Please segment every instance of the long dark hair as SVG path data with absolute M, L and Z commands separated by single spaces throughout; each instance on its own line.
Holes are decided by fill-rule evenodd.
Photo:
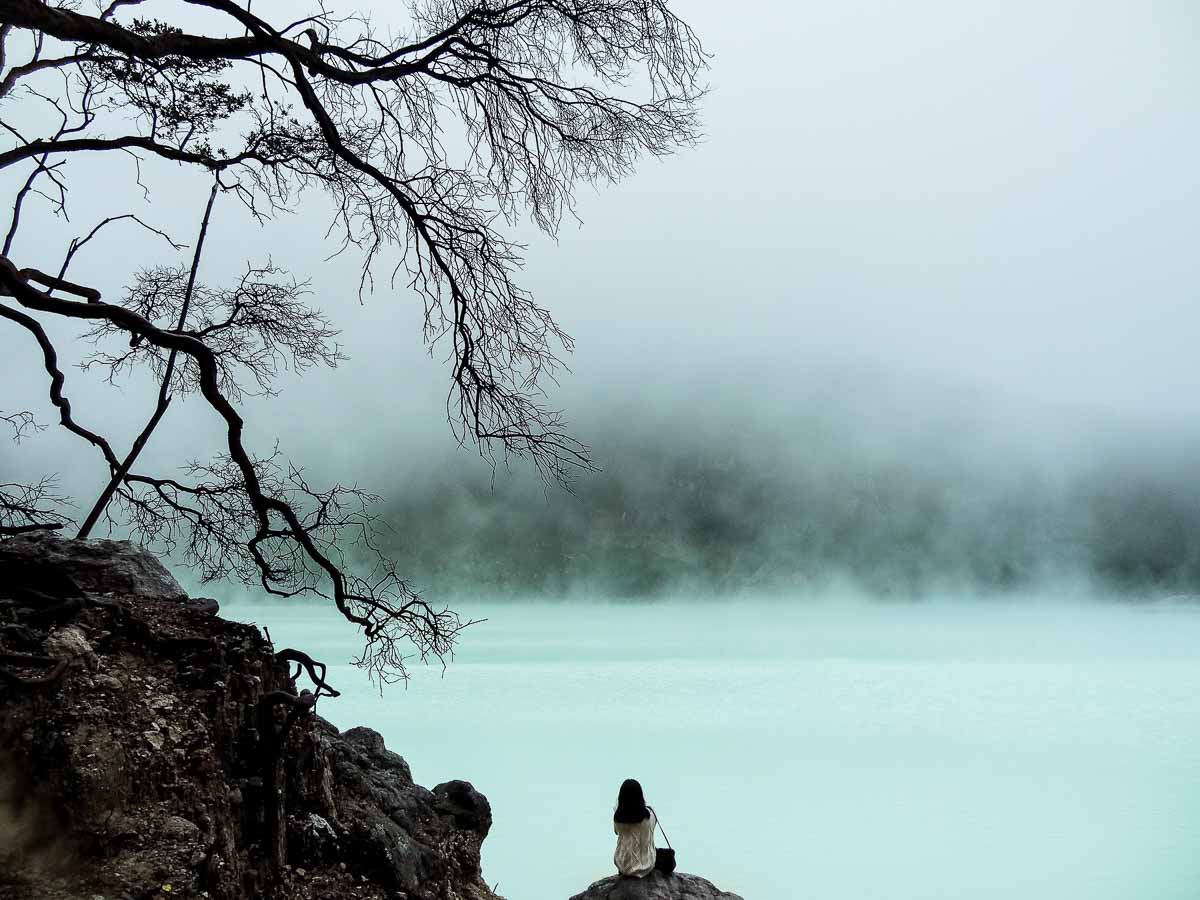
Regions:
M 650 812 L 646 805 L 642 788 L 639 782 L 634 779 L 626 779 L 622 784 L 619 791 L 616 810 L 613 817 L 615 822 L 633 824 L 649 819 Z

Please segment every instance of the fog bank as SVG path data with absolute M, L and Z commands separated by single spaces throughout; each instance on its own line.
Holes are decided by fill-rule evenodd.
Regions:
M 456 455 L 429 461 L 394 487 L 380 474 L 391 548 L 418 585 L 438 593 L 563 596 L 578 593 L 634 598 L 661 595 L 854 589 L 875 596 L 903 598 L 950 592 L 989 593 L 1048 588 L 1152 597 L 1200 591 L 1200 495 L 1194 434 L 1032 408 L 993 394 L 845 375 L 812 380 L 809 389 L 755 403 L 739 392 L 667 403 L 631 399 L 590 416 L 595 457 L 604 471 L 579 478 L 571 493 L 543 486 L 521 466 L 491 472 Z

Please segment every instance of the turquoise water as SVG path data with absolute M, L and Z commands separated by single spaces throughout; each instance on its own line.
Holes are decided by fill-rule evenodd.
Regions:
M 1060 898 L 1064 900 L 1195 900 L 1200 887 L 1200 606 L 1062 605 L 1040 601 L 895 605 L 790 601 L 622 604 L 459 602 L 460 611 L 489 619 L 465 633 L 459 653 L 447 670 L 417 668 L 410 686 L 378 692 L 348 665 L 356 636 L 321 607 L 236 603 L 226 614 L 268 625 L 278 645 L 297 645 L 334 664 L 330 680 L 345 693 L 320 711 L 340 727 L 369 723 L 406 759 L 421 784 L 466 777 L 491 799 L 496 822 L 484 848 L 484 876 L 511 900 L 563 900 L 611 870 L 611 808 L 621 779 L 639 777 L 677 849 L 681 867 L 755 900 L 872 900 Z

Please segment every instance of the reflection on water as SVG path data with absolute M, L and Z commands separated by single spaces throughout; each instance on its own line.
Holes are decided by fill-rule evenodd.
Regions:
M 356 637 L 319 606 L 247 602 L 226 607 L 226 615 L 268 625 L 278 645 L 299 645 L 334 664 L 330 680 L 345 693 L 320 711 L 342 728 L 365 723 L 380 731 L 426 786 L 458 776 L 470 780 L 492 800 L 496 822 L 484 849 L 484 875 L 512 900 L 562 900 L 611 870 L 611 808 L 621 779 L 639 777 L 678 849 L 680 865 L 752 900 L 869 900 L 1061 898 L 1072 900 L 1194 900 L 1200 878 L 1200 607 L 1065 606 L 1042 603 L 885 605 L 739 601 L 735 604 L 457 604 L 461 611 L 489 619 L 465 634 L 460 654 L 448 670 L 418 669 L 410 686 L 378 693 L 347 665 Z

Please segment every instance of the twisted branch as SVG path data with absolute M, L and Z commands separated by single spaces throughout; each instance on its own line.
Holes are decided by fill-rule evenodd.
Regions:
M 642 155 L 662 155 L 695 140 L 705 54 L 692 30 L 661 0 L 413 0 L 410 33 L 379 36 L 364 16 L 335 17 L 323 8 L 280 27 L 235 0 L 186 0 L 224 31 L 206 35 L 130 15 L 138 0 L 113 0 L 93 14 L 76 5 L 10 0 L 0 5 L 0 52 L 11 35 L 25 34 L 33 52 L 0 77 L 0 101 L 25 97 L 60 115 L 58 130 L 28 135 L 0 117 L 13 145 L 0 150 L 0 170 L 30 161 L 0 262 L 0 317 L 21 326 L 39 342 L 61 424 L 102 451 L 108 482 L 80 530 L 89 535 L 101 521 L 182 549 L 207 577 L 241 576 L 282 597 L 310 591 L 326 596 L 367 636 L 361 663 L 377 674 L 405 676 L 400 644 L 412 643 L 421 659 L 446 657 L 465 622 L 414 593 L 375 544 L 370 494 L 355 487 L 313 488 L 299 468 L 249 454 L 238 404 L 248 384 L 267 394 L 280 368 L 336 364 L 342 358 L 327 320 L 298 301 L 307 283 L 286 277 L 270 263 L 248 269 L 235 289 L 218 290 L 197 279 L 198 245 L 190 268 L 162 266 L 140 271 L 120 302 L 104 302 L 98 290 L 66 279 L 78 251 L 117 215 L 72 242 L 55 277 L 39 258 L 26 268 L 13 263 L 22 202 L 38 196 L 37 184 L 55 185 L 47 198 L 64 216 L 67 163 L 83 154 L 132 158 L 139 169 L 144 154 L 208 172 L 259 221 L 295 207 L 297 195 L 312 187 L 325 191 L 334 202 L 329 234 L 337 253 L 352 248 L 363 256 L 358 293 L 372 288 L 381 265 L 421 299 L 427 346 L 448 348 L 447 418 L 459 443 L 472 443 L 493 466 L 514 456 L 529 459 L 546 480 L 565 483 L 594 467 L 587 447 L 573 438 L 545 397 L 574 342 L 517 281 L 523 248 L 498 230 L 524 211 L 549 233 L 573 209 L 575 184 L 621 179 Z M 73 416 L 56 354 L 37 316 L 87 320 L 91 339 L 128 341 L 126 349 L 101 348 L 84 363 L 113 380 L 134 365 L 147 365 L 159 381 L 158 401 L 125 457 Z M 133 470 L 175 391 L 195 391 L 223 420 L 227 450 L 213 462 L 191 462 L 180 480 Z M 465 140 L 466 158 L 457 165 L 448 160 L 446 126 L 456 121 Z M 368 560 L 361 570 L 346 565 L 349 549 Z

